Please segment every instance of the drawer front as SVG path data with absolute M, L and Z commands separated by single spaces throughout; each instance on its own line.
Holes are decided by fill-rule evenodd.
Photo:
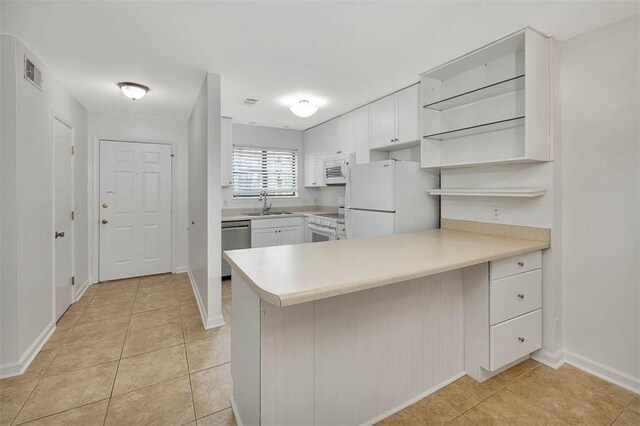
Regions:
M 541 308 L 542 296 L 542 269 L 537 269 L 532 271 L 496 280 L 490 281 L 490 325 L 494 325 L 507 320 L 537 309 Z
M 541 348 L 541 310 L 535 311 L 518 317 L 495 326 L 490 326 L 490 370 L 494 371 L 536 350 Z
M 541 268 L 541 250 L 532 252 L 499 260 L 493 261 L 490 264 L 490 279 L 494 280 L 521 273 L 530 271 L 536 269 Z
M 279 217 L 277 218 L 265 218 L 255 219 L 251 220 L 251 230 L 255 229 L 276 228 L 294 226 L 302 226 L 304 223 L 304 217 Z

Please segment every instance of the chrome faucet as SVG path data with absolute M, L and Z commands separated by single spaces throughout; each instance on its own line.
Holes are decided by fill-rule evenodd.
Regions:
M 263 201 L 264 202 L 262 212 L 262 214 L 266 214 L 269 213 L 270 210 L 272 205 L 271 204 L 267 205 L 267 194 L 266 190 L 262 190 L 259 195 L 259 201 Z

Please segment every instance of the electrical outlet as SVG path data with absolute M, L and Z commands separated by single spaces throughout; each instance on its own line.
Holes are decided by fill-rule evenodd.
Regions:
M 502 219 L 500 207 L 493 207 L 492 210 L 491 214 L 492 220 L 496 221 L 500 221 Z

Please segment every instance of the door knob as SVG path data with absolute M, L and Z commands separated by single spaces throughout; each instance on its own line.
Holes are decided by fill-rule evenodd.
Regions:
M 520 299 L 524 299 L 525 295 L 524 297 L 524 294 L 520 293 L 516 296 Z
M 108 222 L 108 220 L 104 219 L 102 219 L 101 223 L 103 224 L 107 224 Z
M 102 203 L 102 208 L 107 208 L 108 206 L 108 204 L 106 203 Z
M 523 337 L 518 337 L 518 340 L 522 343 L 526 342 L 525 341 L 525 338 Z
M 64 232 L 60 232 L 56 231 L 55 233 L 55 237 L 56 239 L 58 238 L 62 238 L 66 235 L 65 234 Z

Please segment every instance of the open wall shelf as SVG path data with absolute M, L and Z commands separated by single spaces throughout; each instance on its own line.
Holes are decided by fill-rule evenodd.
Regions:
M 438 101 L 424 105 L 423 108 L 439 111 L 443 111 L 460 106 L 497 96 L 525 88 L 525 75 L 520 75 L 515 77 L 511 78 L 470 91 Z
M 545 188 L 505 188 L 477 189 L 467 188 L 465 189 L 437 189 L 428 191 L 430 195 L 478 197 L 519 197 L 530 198 L 539 197 L 545 194 L 546 190 Z
M 423 138 L 439 140 L 441 141 L 479 134 L 514 128 L 524 126 L 525 122 L 525 116 L 520 116 L 508 119 L 496 121 L 468 127 L 432 134 L 426 135 Z

